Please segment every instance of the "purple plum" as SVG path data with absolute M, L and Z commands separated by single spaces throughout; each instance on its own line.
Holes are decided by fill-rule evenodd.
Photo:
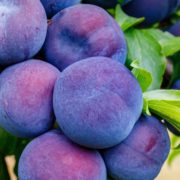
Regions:
M 53 91 L 55 82 L 60 73 L 58 69 L 47 63 L 39 60 L 29 60 L 9 67 L 4 70 L 0 75 L 0 125 L 9 132 L 14 135 L 20 137 L 34 137 L 41 134 L 45 132 L 51 128 L 53 124 Z
M 172 86 L 172 89 L 175 89 L 180 90 L 180 79 L 179 79 L 177 80 L 176 80 Z
M 43 7 L 39 0 L 1 0 L 0 3 L 0 66 L 6 66 L 20 62 L 28 59 L 33 57 L 40 49 L 44 43 L 47 31 L 47 20 L 44 8 Z
M 116 146 L 102 151 L 102 154 L 104 158 L 108 173 L 113 179 L 120 180 L 153 180 L 157 176 L 160 171 L 162 166 L 168 155 L 170 150 L 170 142 L 168 134 L 166 129 L 159 121 L 159 120 L 153 117 L 142 116 L 136 124 L 131 133 L 123 142 Z
M 75 144 L 65 137 L 61 132 L 55 130 L 47 133 L 35 139 L 27 145 L 20 158 L 18 169 L 19 180 L 80 180 L 106 180 L 107 176 L 106 172 L 106 168 L 103 159 L 97 151 L 83 148 Z
M 169 0 L 169 9 L 167 15 L 167 16 L 173 13 L 180 5 L 180 0 Z
M 124 9 L 126 13 L 132 16 L 139 17 L 145 17 L 145 20 L 143 24 L 145 26 L 149 26 L 162 20 L 172 13 L 177 7 L 179 2 L 178 2 L 179 0 L 141 0 L 134 0 L 125 5 L 123 9 Z
M 48 18 L 50 18 L 60 11 L 61 10 L 70 6 L 76 5 L 76 4 L 80 3 L 81 0 L 41 0 L 41 4 L 42 3 L 44 7 Z
M 49 24 L 48 31 L 44 47 L 44 51 L 46 60 L 57 67 L 61 70 L 65 69 L 67 66 L 85 58 L 97 56 L 106 56 L 123 63 L 125 62 L 127 52 L 125 39 L 123 33 L 115 21 L 106 11 L 99 7 L 94 5 L 88 5 L 82 4 L 80 5 L 76 5 L 65 9 L 61 11 L 53 17 Z
M 142 110 L 142 91 L 136 79 L 124 65 L 107 57 L 95 57 L 91 58 L 88 58 L 84 60 L 76 62 L 64 70 L 56 82 L 54 92 L 53 102 L 56 119 L 62 130 L 72 141 L 89 148 L 101 149 L 113 146 L 119 143 L 127 137 L 131 131 L 135 123 L 138 119 Z
M 168 29 L 168 33 L 169 32 L 175 36 L 180 36 L 180 21 L 178 21 Z
M 82 2 L 84 3 L 93 4 L 106 8 L 114 8 L 120 1 L 121 3 L 121 5 L 127 4 L 129 2 L 133 0 L 120 0 L 122 1 L 114 0 L 83 0 Z

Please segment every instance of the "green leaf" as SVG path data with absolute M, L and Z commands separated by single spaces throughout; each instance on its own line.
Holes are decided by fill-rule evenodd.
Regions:
M 149 32 L 152 36 L 153 37 L 158 41 L 161 47 L 161 53 L 165 56 L 170 56 L 174 54 L 179 51 L 180 51 L 180 37 L 176 37 L 171 34 L 167 32 L 164 32 L 160 30 L 156 29 L 150 29 Z
M 0 153 L 6 155 L 12 155 L 14 152 L 17 146 L 17 144 L 18 138 L 15 137 L 11 135 L 3 129 L 0 126 Z
M 161 101 L 166 102 L 173 105 L 180 107 L 180 90 L 164 90 L 160 89 L 162 90 L 155 90 L 147 92 L 146 92 L 143 94 L 144 98 L 148 101 Z
M 15 167 L 14 171 L 17 176 L 18 174 L 18 165 L 19 159 L 22 153 L 22 152 L 26 146 L 30 141 L 31 140 L 23 139 L 25 140 L 18 141 L 17 147 L 15 153 L 14 153 L 16 161 Z
M 179 71 L 180 65 L 180 52 L 177 53 L 173 56 L 171 57 L 173 65 L 173 72 L 170 83 L 171 84 L 178 79 L 180 79 L 180 69 Z
M 180 7 L 176 12 L 177 16 L 179 16 L 180 18 Z
M 107 180 L 112 180 L 111 176 L 110 178 L 109 176 Z
M 28 139 L 18 138 L 10 134 L 0 127 L 0 153 L 6 156 L 9 155 L 14 155 L 18 149 L 21 149 L 21 151 L 30 140 L 31 139 Z
M 180 138 L 174 135 L 169 136 L 171 137 L 171 150 L 169 154 L 167 162 L 168 162 L 168 165 L 171 165 L 173 161 L 176 157 L 180 155 L 180 143 L 179 145 L 180 141 Z
M 16 161 L 15 170 L 16 176 L 17 174 L 17 167 L 20 156 L 23 150 L 27 144 L 30 140 L 28 139 L 16 138 L 18 137 L 13 136 L 0 127 L 0 155 L 3 155 L 4 157 L 8 155 L 15 155 Z M 0 178 L 1 180 L 1 176 L 0 174 Z M 6 166 L 2 167 L 5 168 L 5 167 Z
M 162 52 L 165 56 L 169 56 L 172 55 L 177 52 L 180 51 L 180 37 L 175 37 L 177 38 L 174 38 L 170 40 L 164 41 L 162 45 Z
M 147 109 L 147 105 L 150 112 L 151 112 L 162 118 L 167 121 L 175 128 L 179 131 L 180 131 L 180 91 L 178 90 L 153 90 L 155 91 L 150 91 L 143 94 L 146 104 L 143 106 L 145 106 L 143 109 L 145 114 L 146 113 L 145 109 Z
M 150 73 L 152 78 L 152 82 L 148 89 L 148 90 L 159 89 L 161 85 L 166 65 L 166 61 L 165 57 L 161 54 L 161 48 L 158 42 L 149 34 L 149 30 L 143 30 L 129 29 L 129 30 L 125 32 L 128 48 L 128 55 L 126 65 L 130 66 L 132 62 L 133 59 L 138 60 L 139 64 L 139 68 L 145 69 L 146 71 Z
M 121 4 L 125 1 L 123 0 L 118 0 L 117 2 Z
M 167 32 L 164 32 L 158 29 L 149 29 L 149 34 L 153 36 L 151 37 L 154 37 L 160 44 L 164 41 L 170 40 L 171 39 L 175 37 L 171 34 Z
M 149 101 L 144 98 L 143 99 L 143 112 L 148 115 L 151 116 L 151 114 L 149 110 L 148 102 Z
M 167 121 L 179 131 L 180 131 L 180 108 L 176 106 L 174 106 L 170 104 L 166 103 L 162 101 L 158 101 L 154 100 L 156 101 L 149 101 L 148 104 L 150 111 L 156 114 Z
M 125 31 L 130 28 L 139 24 L 144 21 L 144 20 L 143 16 L 142 18 L 137 18 L 131 17 L 124 13 L 120 6 L 121 5 L 117 5 L 115 9 L 115 19 L 123 31 Z
M 180 144 L 174 148 L 172 149 L 176 150 L 180 150 Z
M 149 72 L 145 69 L 139 66 L 139 62 L 138 61 L 134 61 L 131 63 L 131 67 L 133 67 L 132 72 L 138 81 L 140 85 L 143 92 L 145 92 L 151 84 L 152 82 L 152 77 L 150 72 Z
M 170 135 L 171 139 L 171 145 L 173 150 L 174 148 L 175 147 L 176 147 L 178 142 L 180 141 L 180 138 L 177 136 L 171 133 Z
M 107 9 L 107 11 L 110 15 L 114 17 L 115 15 L 115 9 L 111 8 L 109 9 Z
M 169 165 L 171 165 L 173 161 L 176 157 L 180 155 L 180 150 L 172 150 L 174 151 L 170 152 L 168 159 L 168 161 L 167 161 Z

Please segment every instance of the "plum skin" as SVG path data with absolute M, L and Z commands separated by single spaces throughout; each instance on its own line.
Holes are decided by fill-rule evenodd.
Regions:
M 42 3 L 44 7 L 48 18 L 51 18 L 52 17 L 61 10 L 70 6 L 76 5 L 76 4 L 80 3 L 80 0 L 41 0 L 41 4 Z
M 175 12 L 175 11 L 180 5 L 180 1 L 178 0 L 169 0 L 169 8 L 167 13 L 167 17 L 168 16 L 174 12 Z
M 178 0 L 147 0 L 133 0 L 123 7 L 124 11 L 128 14 L 132 16 L 139 17 L 145 17 L 145 21 L 142 24 L 145 26 L 149 26 L 153 24 L 162 20 L 168 16 L 176 9 L 179 4 L 178 5 Z
M 99 56 L 103 56 L 110 57 L 115 60 L 125 63 L 127 51 L 126 42 L 123 33 L 115 21 L 106 11 L 99 7 L 94 5 L 90 5 L 80 4 L 65 9 L 61 11 L 53 17 L 48 27 L 47 37 L 45 41 L 44 48 L 45 59 L 52 64 L 59 68 L 61 71 L 71 64 L 80 60 L 90 57 Z
M 84 0 L 81 2 L 86 3 L 93 4 L 106 8 L 114 8 L 118 2 L 116 1 L 118 0 Z M 122 3 L 122 5 L 126 4 L 132 0 L 124 0 Z
M 11 66 L 7 68 L 1 73 L 0 78 L 0 125 L 9 132 L 14 135 L 20 137 L 34 137 L 41 134 L 45 132 L 51 128 L 53 124 L 53 91 L 55 82 L 60 73 L 58 69 L 47 63 L 39 60 L 30 60 Z
M 172 89 L 180 90 L 180 79 L 176 80 L 172 86 Z
M 58 123 L 62 130 L 72 141 L 89 148 L 101 149 L 113 146 L 119 143 L 127 137 L 132 129 L 142 110 L 142 91 L 137 81 L 126 67 L 120 63 L 109 58 L 103 57 L 93 57 L 74 63 L 63 71 L 60 78 L 56 82 L 53 97 L 53 105 L 56 118 Z
M 180 21 L 178 21 L 168 29 L 168 33 L 169 32 L 175 36 L 180 36 Z
M 31 0 L 26 1 L 22 0 L 8 0 L 0 2 L 0 41 L 1 39 L 0 48 L 0 66 L 6 66 L 20 62 L 32 58 L 40 49 L 44 43 L 47 31 L 47 19 L 45 11 L 42 5 L 39 1 L 35 0 Z
M 61 132 L 57 130 L 52 131 L 48 132 L 35 139 L 27 145 L 22 154 L 19 162 L 18 169 L 18 173 L 20 180 L 33 180 L 40 179 L 57 180 L 61 179 L 76 180 L 106 180 L 107 174 L 105 165 L 103 160 L 100 154 L 95 150 L 91 150 L 83 148 L 75 144 L 65 137 Z
M 170 149 L 170 140 L 166 128 L 154 117 L 142 116 L 136 124 L 131 133 L 123 142 L 116 146 L 102 151 L 102 153 L 109 175 L 115 179 L 132 180 L 151 180 L 155 178 L 159 173 L 161 168 L 169 153 Z

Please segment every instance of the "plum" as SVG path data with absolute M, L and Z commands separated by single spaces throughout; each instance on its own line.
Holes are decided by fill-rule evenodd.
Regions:
M 44 43 L 47 31 L 47 19 L 45 11 L 42 5 L 39 0 L 1 0 L 0 3 L 0 66 L 6 66 L 20 62 L 28 59 L 33 57 L 40 49 Z
M 169 32 L 175 36 L 180 36 L 180 21 L 178 21 L 168 29 L 168 33 Z
M 65 9 L 61 11 L 53 17 L 49 25 L 46 39 L 44 47 L 44 51 L 46 60 L 57 67 L 62 70 L 71 64 L 77 61 L 90 57 L 99 56 L 103 56 L 110 57 L 123 63 L 125 62 L 127 51 L 124 35 L 118 25 L 115 21 L 106 11 L 101 8 L 97 6 L 93 5 L 80 4 Z
M 62 130 L 70 139 L 79 144 L 91 148 L 101 149 L 113 146 L 119 143 L 128 136 L 141 113 L 142 109 L 142 91 L 137 81 L 128 69 L 123 64 L 106 57 L 91 57 L 77 62 L 71 65 L 63 71 L 60 77 L 56 82 L 54 90 L 53 101 L 54 108 L 56 119 Z
M 85 3 L 92 4 L 106 8 L 111 8 L 115 7 L 116 3 L 117 5 L 117 0 L 110 0 L 112 1 L 106 0 L 84 0 L 81 2 Z
M 62 179 L 71 180 L 106 180 L 107 174 L 105 165 L 103 160 L 101 156 L 97 151 L 93 150 L 86 149 L 75 144 L 65 137 L 62 133 L 57 130 L 52 131 L 48 132 L 35 139 L 27 145 L 20 158 L 18 167 L 18 171 L 19 179 L 22 180 L 64 180 Z
M 180 90 L 180 79 L 178 79 L 178 81 L 177 79 L 173 85 L 172 84 L 172 89 L 175 89 Z
M 9 132 L 14 135 L 20 137 L 33 137 L 45 132 L 51 128 L 53 124 L 53 91 L 55 82 L 60 73 L 58 69 L 47 63 L 39 60 L 29 60 L 9 67 L 4 70 L 0 75 L 0 125 Z
M 130 2 L 131 1 L 133 0 L 118 0 L 118 2 L 122 5 L 124 5 Z
M 75 5 L 81 2 L 79 1 L 81 0 L 41 0 L 41 4 L 42 3 L 44 7 L 48 18 L 50 18 L 60 11 L 61 10 L 70 6 Z
M 179 6 L 180 4 L 180 0 L 169 0 L 169 7 L 168 11 L 167 16 L 174 12 Z
M 117 5 L 115 4 L 118 4 L 118 0 L 84 0 L 81 2 L 86 3 L 93 4 L 106 8 L 113 8 Z M 131 1 L 132 0 L 121 0 L 121 5 L 123 5 Z
M 143 24 L 144 26 L 148 26 L 153 24 L 162 20 L 175 10 L 174 9 L 178 6 L 178 0 L 147 0 L 134 0 L 124 6 L 124 11 L 128 14 L 132 16 L 139 17 L 145 17 L 145 20 Z
M 123 142 L 116 146 L 102 151 L 102 154 L 106 164 L 108 173 L 113 179 L 120 180 L 151 180 L 155 178 L 158 174 L 163 164 L 167 157 L 170 150 L 170 142 L 168 134 L 166 129 L 155 117 L 141 116 L 139 120 L 136 124 L 131 133 Z

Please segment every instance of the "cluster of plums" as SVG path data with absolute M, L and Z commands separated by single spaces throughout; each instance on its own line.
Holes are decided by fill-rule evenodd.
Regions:
M 135 180 L 152 180 L 157 176 L 169 152 L 170 146 L 168 134 L 165 127 L 156 118 L 141 115 L 143 102 L 141 89 L 136 79 L 124 65 L 126 59 L 127 49 L 123 32 L 113 18 L 103 9 L 95 5 L 79 4 L 79 0 L 33 0 L 0 0 L 0 65 L 3 70 L 0 75 L 0 125 L 9 132 L 18 137 L 35 138 L 27 146 L 23 152 L 19 163 L 18 174 L 20 180 L 57 180 L 61 179 L 78 180 L 107 180 L 107 173 L 112 179 Z M 41 50 L 46 61 L 31 59 Z M 102 3 L 103 8 L 109 6 L 101 1 L 85 1 L 89 3 Z M 53 131 L 54 118 L 60 128 Z M 136 1 L 140 4 L 140 0 L 132 0 L 127 6 Z M 170 11 L 175 7 L 173 3 Z M 47 17 L 51 18 L 47 24 Z M 113 0 L 111 3 L 118 3 Z

